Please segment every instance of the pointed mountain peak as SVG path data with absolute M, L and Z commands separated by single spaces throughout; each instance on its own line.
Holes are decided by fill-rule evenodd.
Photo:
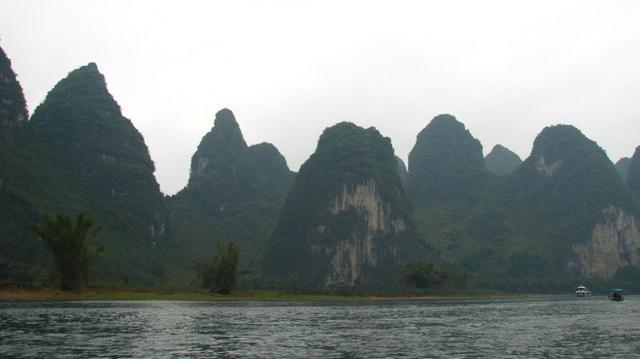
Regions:
M 546 127 L 535 139 L 532 153 L 514 173 L 513 180 L 525 188 L 522 193 L 530 205 L 541 206 L 549 210 L 574 212 L 579 208 L 586 213 L 595 213 L 610 205 L 635 211 L 630 192 L 619 173 L 602 148 L 595 142 L 586 137 L 576 127 L 565 125 Z
M 105 79 L 103 75 L 98 69 L 97 65 L 92 62 L 71 71 L 66 78 L 60 81 L 58 85 L 71 83 L 75 85 L 83 84 L 84 85 L 93 85 L 93 86 L 106 89 L 106 83 Z M 54 90 L 56 89 L 54 86 Z
M 584 136 L 580 130 L 573 126 L 561 124 L 547 127 L 536 137 L 531 154 L 527 161 L 532 162 L 538 173 L 547 176 L 554 176 L 566 165 L 578 165 L 586 161 L 590 161 L 593 165 L 594 161 L 599 163 L 610 162 L 604 150 L 597 145 L 597 143 Z
M 211 135 L 219 141 L 223 141 L 228 144 L 234 144 L 246 148 L 246 144 L 243 137 L 240 127 L 232 111 L 225 108 L 216 113 L 213 127 Z
M 514 171 L 522 162 L 519 156 L 507 148 L 497 143 L 485 158 L 485 163 L 489 171 L 498 175 L 505 175 Z
M 420 159 L 424 156 L 444 156 L 456 161 L 463 161 L 476 168 L 484 168 L 481 143 L 475 138 L 471 134 L 466 128 L 464 124 L 458 121 L 454 116 L 447 114 L 443 114 L 437 116 L 431 120 L 429 124 L 418 134 L 416 144 L 412 150 L 409 157 L 409 171 L 411 172 L 413 166 L 421 167 Z
M 13 137 L 14 132 L 19 123 L 27 121 L 28 113 L 26 107 L 26 103 L 22 88 L 11 66 L 11 62 L 3 50 L 0 46 L 0 143 Z
M 490 153 L 513 153 L 512 151 L 505 147 L 500 144 L 496 144 L 492 149 Z
M 96 63 L 89 63 L 70 72 L 65 78 L 58 82 L 48 94 L 44 102 L 35 110 L 36 114 L 43 107 L 49 106 L 53 104 L 62 108 L 72 107 L 79 108 L 84 108 L 93 111 L 99 111 L 103 114 L 109 113 L 121 117 L 121 112 L 120 107 L 108 90 L 105 78 L 99 71 Z M 49 119 L 49 116 L 34 116 L 34 124 L 46 123 Z
M 262 172 L 274 178 L 285 179 L 290 177 L 291 173 L 287 165 L 285 158 L 273 144 L 265 142 L 250 146 L 249 149 L 255 164 Z
M 429 125 L 434 126 L 448 126 L 460 128 L 465 129 L 465 127 L 463 123 L 457 120 L 455 116 L 448 114 L 441 114 L 439 115 L 438 115 L 432 119 Z
M 248 147 L 243 137 L 242 133 L 233 113 L 228 109 L 225 108 L 217 112 L 215 116 L 213 128 L 202 139 L 196 151 L 192 157 L 191 166 L 190 187 L 196 181 L 200 181 L 207 172 L 216 173 L 233 171 L 238 163 L 246 163 L 248 160 Z
M 536 156 L 545 155 L 555 157 L 552 159 L 566 155 L 576 148 L 573 146 L 579 144 L 584 147 L 596 149 L 604 155 L 604 151 L 593 141 L 589 139 L 578 129 L 571 125 L 561 124 L 545 127 L 539 135 L 535 139 L 532 152 L 532 156 Z
M 226 108 L 224 108 L 220 110 L 215 114 L 214 125 L 215 126 L 221 126 L 224 124 L 232 124 L 237 127 L 239 127 L 232 111 Z
M 341 122 L 324 130 L 319 139 L 316 150 L 312 157 L 316 156 L 324 160 L 331 160 L 337 162 L 334 166 L 342 168 L 357 168 L 364 165 L 368 161 L 374 161 L 374 156 L 380 155 L 381 151 L 387 151 L 394 152 L 390 139 L 381 135 L 377 128 L 371 127 L 366 129 L 350 122 Z M 391 156 L 393 160 L 390 168 L 396 169 L 397 167 L 395 156 Z
M 465 125 L 452 116 L 446 114 L 435 117 L 418 135 L 416 142 L 409 155 L 409 162 L 408 191 L 415 195 L 436 198 L 453 198 L 466 195 L 464 193 L 482 180 L 483 176 L 488 174 L 484 161 L 481 143 L 466 129 Z

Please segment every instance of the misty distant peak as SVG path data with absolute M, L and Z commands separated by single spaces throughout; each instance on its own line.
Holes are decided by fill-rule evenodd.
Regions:
M 628 168 L 631 161 L 631 158 L 627 157 L 624 157 L 620 159 L 615 163 L 616 168 L 623 178 L 627 177 Z
M 485 164 L 480 141 L 473 137 L 469 130 L 453 116 L 446 114 L 435 117 L 418 135 L 416 142 L 409 155 L 409 163 L 408 190 L 415 195 L 426 196 L 432 198 L 455 198 L 461 196 L 468 190 L 481 182 L 483 177 L 488 174 Z
M 592 150 L 606 157 L 606 153 L 593 141 L 588 138 L 578 129 L 571 125 L 558 124 L 558 125 L 545 127 L 539 135 L 535 139 L 531 156 L 539 160 L 540 157 L 543 157 L 547 163 L 554 162 L 574 153 L 580 148 Z
M 229 144 L 235 143 L 239 146 L 243 147 L 247 146 L 238 123 L 232 111 L 226 108 L 224 108 L 216 113 L 214 121 L 214 126 L 212 130 L 212 134 L 217 141 L 223 141 Z
M 453 125 L 464 128 L 465 127 L 463 123 L 457 120 L 456 117 L 450 114 L 441 114 L 436 116 L 431 120 L 430 124 L 435 126 L 440 124 Z
M 250 146 L 249 150 L 252 159 L 257 167 L 263 172 L 273 178 L 277 178 L 283 180 L 287 180 L 290 178 L 291 174 L 285 158 L 273 144 L 265 142 Z
M 497 143 L 485 158 L 485 163 L 489 171 L 498 175 L 505 175 L 514 171 L 522 162 L 519 156 L 507 148 Z

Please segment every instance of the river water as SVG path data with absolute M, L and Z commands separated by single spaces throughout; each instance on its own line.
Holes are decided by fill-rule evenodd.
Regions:
M 640 298 L 628 297 L 621 303 L 610 302 L 604 296 L 580 299 L 566 297 L 551 299 L 416 302 L 412 301 L 318 302 L 181 302 L 167 301 L 95 302 L 0 302 L 0 358 L 86 358 L 90 357 L 207 358 L 318 358 L 471 358 L 476 357 L 499 358 L 563 358 L 568 357 L 621 358 L 640 357 Z

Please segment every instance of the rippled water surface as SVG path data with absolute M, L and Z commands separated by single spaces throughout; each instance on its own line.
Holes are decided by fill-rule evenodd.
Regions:
M 145 301 L 127 302 L 0 302 L 0 357 L 68 358 L 75 357 L 148 357 L 153 358 L 176 357 L 261 357 L 270 358 L 293 357 L 379 358 L 400 357 L 598 357 L 640 357 L 640 300 L 632 297 L 621 303 L 609 302 L 604 296 L 577 300 L 573 298 L 551 300 L 531 299 L 486 301 L 414 302 L 242 302 L 226 303 Z

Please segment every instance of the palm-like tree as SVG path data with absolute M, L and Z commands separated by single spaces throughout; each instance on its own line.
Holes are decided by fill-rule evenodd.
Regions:
M 193 260 L 193 267 L 197 273 L 197 280 L 202 280 L 203 287 L 207 288 L 214 292 L 227 295 L 231 293 L 231 290 L 236 288 L 240 274 L 238 268 L 240 253 L 240 248 L 230 241 L 227 246 L 223 246 L 219 241 L 216 241 L 216 250 L 217 254 L 212 260 L 199 262 Z
M 105 248 L 101 246 L 93 247 L 100 228 L 96 224 L 95 219 L 80 212 L 77 217 L 75 227 L 72 220 L 68 215 L 59 213 L 52 217 L 47 214 L 44 215 L 44 224 L 35 224 L 30 227 L 42 240 L 52 252 L 55 264 L 61 275 L 61 289 L 70 291 L 83 290 L 88 286 L 88 271 L 90 258 L 100 253 Z

